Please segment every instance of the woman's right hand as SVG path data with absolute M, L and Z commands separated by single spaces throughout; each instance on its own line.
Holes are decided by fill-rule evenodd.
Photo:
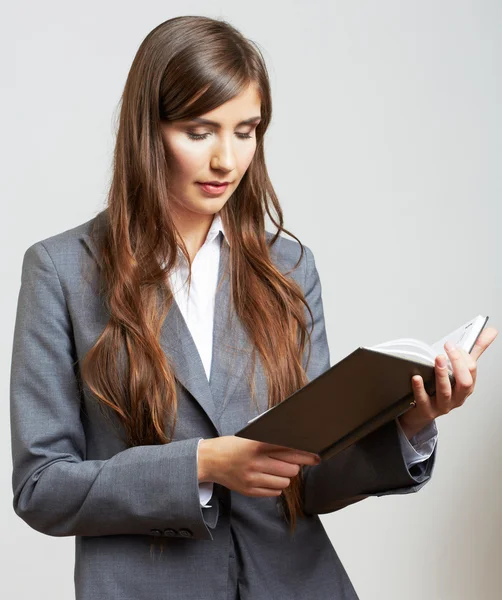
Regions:
M 247 439 L 234 436 L 222 436 L 201 440 L 199 445 L 198 464 L 198 482 L 209 481 L 215 482 L 244 495 L 258 497 L 279 496 L 290 483 L 290 479 L 299 473 L 301 465 L 317 465 L 321 460 L 316 454 L 272 444 Z

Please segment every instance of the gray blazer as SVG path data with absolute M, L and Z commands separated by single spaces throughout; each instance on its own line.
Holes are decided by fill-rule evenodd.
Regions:
M 258 356 L 255 381 L 258 406 L 252 406 L 246 374 L 249 361 L 249 341 L 238 320 L 231 318 L 228 275 L 217 290 L 211 375 L 207 379 L 198 351 L 175 301 L 161 329 L 161 344 L 177 372 L 178 422 L 173 443 L 127 448 L 112 419 L 105 419 L 90 391 L 80 385 L 79 363 L 105 327 L 108 317 L 96 284 L 97 249 L 89 237 L 90 227 L 107 219 L 106 209 L 84 224 L 33 244 L 24 255 L 13 346 L 11 377 L 11 410 L 14 511 L 33 529 L 52 536 L 76 536 L 75 585 L 77 600 L 186 600 L 190 599 L 295 600 L 357 599 L 357 595 L 317 514 L 332 512 L 371 496 L 413 493 L 422 488 L 431 477 L 436 455 L 408 470 L 402 454 L 395 420 L 384 426 L 330 460 L 306 469 L 304 508 L 308 516 L 299 522 L 293 538 L 278 511 L 277 498 L 247 497 L 215 483 L 210 509 L 200 507 L 196 463 L 198 439 L 233 434 L 266 407 L 267 384 Z M 302 287 L 314 316 L 309 380 L 330 368 L 319 277 L 312 252 L 306 246 L 306 253 L 292 276 Z M 281 237 L 271 250 L 274 263 L 284 272 L 291 270 L 301 254 L 298 242 Z M 227 274 L 228 246 L 222 243 L 219 276 Z M 164 538 L 164 552 L 152 543 L 152 536 Z

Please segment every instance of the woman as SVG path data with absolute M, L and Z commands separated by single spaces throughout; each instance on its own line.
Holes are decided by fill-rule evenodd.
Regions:
M 310 249 L 284 237 L 282 211 L 267 174 L 262 143 L 272 116 L 270 90 L 265 64 L 257 47 L 224 21 L 192 16 L 173 18 L 156 27 L 144 40 L 133 62 L 124 90 L 107 208 L 88 222 L 34 244 L 25 252 L 14 340 L 11 395 L 14 509 L 33 528 L 51 536 L 76 536 L 75 586 L 77 599 L 159 600 L 164 599 L 355 599 L 354 589 L 318 517 L 370 496 L 416 492 L 430 480 L 436 455 L 435 417 L 462 403 L 473 389 L 477 358 L 497 332 L 486 329 L 471 356 L 451 351 L 457 382 L 453 395 L 437 361 L 437 399 L 428 398 L 421 384 L 415 389 L 417 407 L 321 465 L 314 454 L 238 438 L 232 435 L 258 413 L 282 400 L 330 367 L 319 276 Z M 279 229 L 274 235 L 264 229 L 265 213 Z

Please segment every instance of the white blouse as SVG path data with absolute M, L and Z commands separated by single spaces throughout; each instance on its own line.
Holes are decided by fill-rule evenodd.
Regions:
M 220 231 L 223 237 L 223 243 L 229 243 L 225 235 L 220 213 L 216 213 L 204 242 L 192 262 L 192 277 L 189 295 L 187 282 L 188 266 L 185 258 L 179 247 L 177 265 L 170 274 L 170 282 L 176 302 L 186 322 L 201 358 L 208 380 L 210 375 L 212 351 L 213 322 L 220 253 Z M 428 459 L 431 455 L 437 441 L 437 429 L 434 421 L 412 438 L 412 444 L 403 432 L 398 419 L 396 419 L 401 447 L 408 467 Z M 206 508 L 213 492 L 213 482 L 198 483 L 201 505 Z

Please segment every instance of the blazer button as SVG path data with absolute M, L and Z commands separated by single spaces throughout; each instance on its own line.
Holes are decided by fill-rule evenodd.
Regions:
M 180 535 L 184 537 L 193 537 L 193 532 L 189 529 L 180 529 L 179 532 Z
M 159 537 L 163 535 L 162 531 L 157 529 L 151 529 L 150 531 L 150 535 Z
M 174 529 L 165 529 L 164 532 L 164 536 L 173 537 L 177 536 L 178 534 L 178 532 Z

